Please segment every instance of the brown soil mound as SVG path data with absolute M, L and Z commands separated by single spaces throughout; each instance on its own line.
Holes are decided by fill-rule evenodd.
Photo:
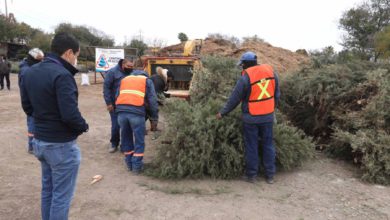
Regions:
M 258 55 L 260 63 L 266 63 L 271 65 L 279 72 L 284 73 L 296 70 L 302 65 L 308 64 L 310 60 L 308 56 L 296 53 L 289 50 L 278 47 L 275 47 L 268 43 L 259 41 L 248 41 L 244 43 L 239 47 L 238 47 L 233 43 L 229 40 L 212 38 L 206 38 L 203 42 L 201 51 L 201 55 L 219 55 L 233 57 L 238 59 L 244 52 L 249 51 L 253 51 Z M 183 53 L 184 43 L 175 45 L 169 46 L 162 49 L 161 54 L 170 54 L 170 55 Z

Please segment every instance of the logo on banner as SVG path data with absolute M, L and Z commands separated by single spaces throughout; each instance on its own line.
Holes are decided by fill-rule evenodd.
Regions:
M 101 54 L 99 58 L 97 59 L 97 63 L 96 63 L 98 68 L 105 69 L 109 69 L 109 62 L 108 64 L 107 59 L 104 54 Z

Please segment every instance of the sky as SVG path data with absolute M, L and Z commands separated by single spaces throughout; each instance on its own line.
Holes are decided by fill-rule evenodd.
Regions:
M 243 0 L 239 1 L 223 0 L 140 0 L 136 1 L 114 0 L 109 1 L 97 0 L 70 0 L 62 1 L 54 0 L 0 0 L 0 12 L 5 13 L 5 1 L 8 3 L 8 13 L 14 13 L 17 21 L 26 23 L 35 28 L 39 28 L 47 32 L 53 32 L 56 26 L 62 22 L 91 26 L 104 32 L 115 39 L 116 44 L 122 44 L 125 40 L 129 40 L 136 36 L 142 35 L 146 43 L 151 44 L 156 41 L 169 45 L 179 43 L 178 33 L 183 32 L 191 39 L 205 39 L 209 33 L 217 33 L 240 38 L 256 35 L 274 46 L 292 50 L 303 49 L 310 50 L 321 49 L 327 46 L 332 46 L 338 51 L 342 49 L 340 45 L 343 33 L 338 24 L 343 12 L 364 2 L 361 0 L 261 0 Z

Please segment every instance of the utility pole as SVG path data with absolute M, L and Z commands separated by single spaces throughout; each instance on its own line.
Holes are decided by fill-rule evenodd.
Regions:
M 7 4 L 7 0 L 5 0 L 5 9 L 6 15 L 6 19 L 8 19 L 8 13 Z

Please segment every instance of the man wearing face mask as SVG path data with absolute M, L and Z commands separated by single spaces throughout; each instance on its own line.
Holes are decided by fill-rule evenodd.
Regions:
M 41 212 L 43 220 L 56 219 L 68 219 L 68 214 L 71 202 L 74 194 L 81 157 L 80 149 L 77 144 L 77 137 L 83 133 L 88 131 L 88 125 L 78 109 L 78 91 L 74 76 L 78 71 L 74 66 L 78 57 L 80 48 L 79 43 L 72 35 L 65 33 L 57 33 L 54 37 L 51 43 L 51 53 L 46 56 L 42 62 L 34 65 L 25 72 L 21 88 L 21 99 L 23 109 L 27 115 L 34 118 L 33 154 L 40 160 L 42 172 Z
M 220 119 L 231 111 L 242 101 L 243 138 L 244 138 L 245 150 L 246 172 L 243 180 L 254 183 L 258 174 L 259 162 L 258 149 L 259 147 L 258 142 L 259 138 L 261 139 L 262 151 L 266 182 L 272 185 L 274 175 L 276 171 L 275 158 L 276 153 L 273 144 L 273 131 L 274 111 L 277 105 L 280 95 L 278 77 L 275 70 L 268 64 L 257 65 L 257 55 L 250 51 L 243 54 L 240 60 L 239 64 L 242 68 L 242 75 L 236 84 L 234 89 L 224 107 L 217 114 L 217 119 Z
M 105 102 L 107 107 L 107 111 L 109 112 L 111 120 L 111 135 L 109 151 L 111 154 L 117 151 L 120 140 L 120 127 L 118 123 L 118 117 L 115 111 L 115 99 L 121 80 L 125 77 L 129 75 L 133 70 L 133 60 L 130 58 L 126 58 L 120 60 L 117 65 L 108 71 L 105 76 L 103 88 L 103 93 Z

